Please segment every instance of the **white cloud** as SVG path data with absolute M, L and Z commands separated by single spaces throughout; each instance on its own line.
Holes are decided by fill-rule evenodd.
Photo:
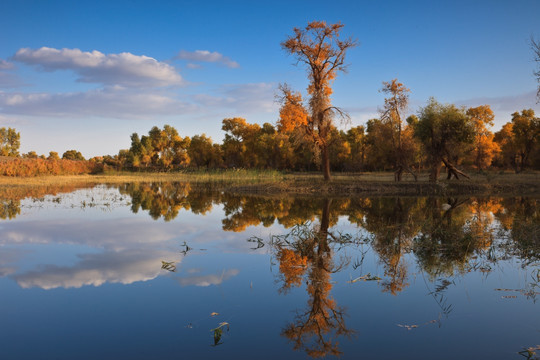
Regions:
M 81 118 L 91 116 L 122 119 L 143 119 L 158 115 L 176 115 L 194 112 L 197 109 L 195 105 L 180 101 L 169 93 L 157 92 L 140 92 L 118 87 L 108 87 L 103 89 L 91 90 L 86 92 L 60 93 L 53 94 L 47 93 L 30 93 L 0 92 L 0 108 L 2 113 L 46 117 Z
M 261 112 L 270 112 L 277 111 L 278 106 L 274 101 L 275 85 L 268 83 L 252 83 L 250 84 L 226 85 L 219 88 L 216 95 L 196 94 L 193 98 L 199 104 L 204 107 L 213 107 L 233 109 L 237 113 L 241 114 Z
M 524 94 L 495 97 L 481 97 L 469 99 L 468 100 L 456 101 L 457 106 L 458 105 L 469 107 L 474 107 L 486 104 L 490 106 L 495 115 L 493 131 L 496 131 L 502 127 L 507 122 L 511 121 L 511 114 L 515 112 L 519 112 L 524 109 L 533 109 L 536 113 L 540 113 L 540 104 L 536 104 L 536 92 L 534 91 L 523 93 Z
M 536 104 L 536 91 L 531 91 L 524 94 L 496 97 L 480 97 L 455 102 L 459 105 L 463 105 L 469 107 L 474 107 L 486 104 L 490 105 L 491 109 L 495 112 L 512 112 L 520 111 L 523 109 L 538 108 L 538 104 Z
M 198 69 L 202 68 L 202 65 L 193 63 L 189 63 L 185 66 L 187 66 L 187 68 L 192 69 Z
M 190 99 L 180 100 L 174 92 L 164 90 L 142 91 L 135 89 L 116 87 L 108 87 L 81 92 L 63 93 L 50 93 L 0 92 L 0 112 L 4 115 L 19 115 L 23 116 L 79 119 L 89 117 L 96 117 L 122 119 L 146 119 L 158 116 L 205 114 L 204 116 L 215 116 L 210 114 L 217 111 L 221 115 L 228 111 L 239 116 L 245 116 L 255 113 L 270 113 L 278 110 L 278 106 L 274 101 L 275 85 L 266 83 L 227 85 L 220 87 L 210 94 L 200 94 L 192 95 Z
M 90 83 L 98 83 L 108 85 L 119 85 L 133 87 L 149 86 L 155 87 L 181 85 L 183 81 L 181 77 L 172 66 L 147 56 L 136 55 L 126 52 L 118 54 L 104 54 L 96 50 L 89 52 L 84 52 L 78 49 L 58 49 L 44 47 L 37 49 L 21 48 L 11 59 L 30 65 L 36 66 L 44 71 L 71 70 L 80 76 L 78 81 Z
M 22 81 L 14 74 L 10 72 L 15 69 L 14 64 L 5 60 L 0 59 L 0 88 L 13 88 L 18 87 L 23 85 Z
M 183 50 L 178 53 L 176 57 L 177 59 L 186 60 L 193 62 L 205 62 L 220 63 L 230 68 L 239 68 L 240 66 L 237 62 L 225 56 L 218 52 L 212 52 L 205 50 L 198 50 L 191 52 Z
M 14 64 L 6 61 L 7 60 L 0 59 L 0 70 L 7 70 L 12 69 L 14 68 Z

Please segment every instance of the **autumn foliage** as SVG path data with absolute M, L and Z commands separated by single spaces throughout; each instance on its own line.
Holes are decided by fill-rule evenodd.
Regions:
M 83 161 L 59 159 L 59 160 L 36 158 L 29 159 L 21 158 L 7 158 L 5 157 L 0 159 L 0 176 L 12 176 L 25 177 L 45 175 L 71 175 L 90 174 L 100 172 L 102 169 L 102 165 L 92 161 Z

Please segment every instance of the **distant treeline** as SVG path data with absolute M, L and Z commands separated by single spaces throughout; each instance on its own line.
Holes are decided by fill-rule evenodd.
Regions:
M 536 117 L 533 110 L 525 110 L 512 114 L 512 119 L 494 134 L 490 129 L 493 121 L 493 113 L 488 105 L 465 109 L 443 104 L 432 101 L 416 115 L 409 116 L 399 130 L 392 122 L 379 119 L 369 120 L 366 125 L 353 127 L 346 131 L 331 127 L 328 146 L 332 171 L 383 171 L 394 170 L 399 162 L 406 163 L 415 172 L 432 168 L 434 159 L 449 168 L 459 165 L 461 169 L 486 170 L 491 168 L 502 169 L 513 169 L 516 173 L 528 169 L 540 169 L 540 118 Z M 23 176 L 94 173 L 109 169 L 128 171 L 166 172 L 184 169 L 230 169 L 237 168 L 273 169 L 288 171 L 315 171 L 320 169 L 320 155 L 312 141 L 305 141 L 305 135 L 301 126 L 295 126 L 294 121 L 302 112 L 301 105 L 285 102 L 281 109 L 277 126 L 267 123 L 261 125 L 248 123 L 244 118 L 230 118 L 222 120 L 222 130 L 226 133 L 222 144 L 215 143 L 206 134 L 182 137 L 174 127 L 166 125 L 161 129 L 155 125 L 146 135 L 131 134 L 131 147 L 113 156 L 108 155 L 87 160 L 76 150 L 66 151 L 61 157 L 55 152 L 50 152 L 48 156 L 39 156 L 33 151 L 22 155 L 18 154 L 19 134 L 13 129 L 0 129 L 0 154 L 4 157 L 0 164 L 0 175 L 13 176 Z
M 388 122 L 377 119 L 369 120 L 366 126 L 353 127 L 346 131 L 332 127 L 329 144 L 330 162 L 333 171 L 385 171 L 395 169 L 397 158 L 404 159 L 416 171 L 430 169 L 434 151 L 440 151 L 442 162 L 449 161 L 448 166 L 458 165 L 465 169 L 486 170 L 490 168 L 509 169 L 520 172 L 526 169 L 540 169 L 540 120 L 531 109 L 514 113 L 511 120 L 495 133 L 490 132 L 494 114 L 487 105 L 466 109 L 435 103 L 426 106 L 418 116 L 410 116 L 401 130 L 399 153 L 394 143 L 396 129 Z M 254 168 L 299 171 L 314 171 L 320 169 L 320 161 L 316 146 L 303 140 L 303 133 L 296 127 L 286 127 L 282 110 L 277 126 L 266 123 L 262 125 L 249 123 L 243 118 L 224 119 L 221 126 L 226 135 L 222 144 L 213 143 L 212 139 L 204 134 L 191 137 L 182 137 L 174 127 L 165 125 L 163 129 L 154 126 L 146 135 L 131 134 L 131 148 L 119 152 L 117 156 L 106 156 L 99 160 L 107 166 L 122 170 L 145 171 L 169 171 L 189 168 L 206 169 Z M 442 119 L 434 119 L 433 114 L 424 114 L 431 111 L 443 111 Z

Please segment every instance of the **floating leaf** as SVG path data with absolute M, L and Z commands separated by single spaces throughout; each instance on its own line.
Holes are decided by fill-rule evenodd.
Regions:
M 222 322 L 218 324 L 218 327 L 210 330 L 213 332 L 214 342 L 214 346 L 220 345 L 221 344 L 220 342 L 223 332 L 223 328 L 226 327 L 228 332 L 229 330 L 229 323 L 225 322 Z

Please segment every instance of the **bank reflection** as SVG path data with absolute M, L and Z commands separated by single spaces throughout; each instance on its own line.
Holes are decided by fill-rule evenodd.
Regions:
M 0 187 L 0 219 L 5 220 L 10 220 L 16 218 L 21 212 L 21 200 L 28 198 L 38 201 L 42 201 L 45 196 L 55 196 L 59 194 L 64 194 L 72 192 L 79 189 L 89 188 L 95 186 L 94 184 L 79 184 L 77 185 L 63 184 L 61 185 L 48 185 L 27 187 L 23 186 L 8 186 Z

